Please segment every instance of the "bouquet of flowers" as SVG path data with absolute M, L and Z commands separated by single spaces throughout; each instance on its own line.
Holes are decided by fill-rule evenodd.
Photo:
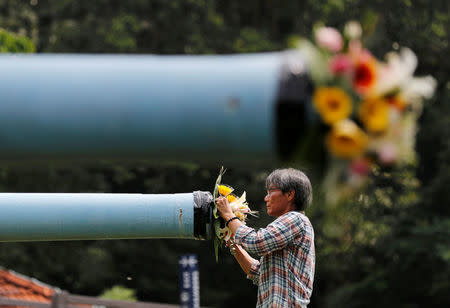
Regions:
M 412 77 L 417 65 L 417 58 L 411 49 L 405 48 L 387 54 L 384 62 L 377 59 L 362 45 L 362 30 L 359 22 L 351 21 L 345 26 L 343 36 L 336 28 L 326 27 L 318 27 L 314 33 L 314 43 L 305 39 L 301 39 L 298 46 L 310 65 L 309 70 L 316 87 L 313 94 L 313 106 L 320 119 L 328 127 L 324 140 L 326 149 L 330 157 L 330 164 L 324 184 L 328 202 L 335 202 L 353 191 L 363 183 L 373 166 L 380 165 L 388 166 L 414 161 L 414 141 L 416 129 L 416 123 L 422 109 L 422 101 L 432 96 L 436 85 L 436 80 L 432 76 L 420 77 Z
M 217 178 L 214 191 L 214 200 L 219 196 L 226 197 L 229 203 L 234 214 L 238 217 L 241 222 L 245 224 L 247 215 L 257 216 L 257 211 L 253 211 L 249 208 L 248 203 L 246 200 L 246 192 L 244 191 L 240 197 L 234 194 L 234 189 L 230 186 L 225 184 L 221 184 L 222 177 L 225 172 L 224 168 L 222 167 Z M 226 226 L 224 221 L 219 215 L 217 210 L 217 206 L 214 202 L 214 207 L 213 211 L 215 236 L 214 240 L 216 260 L 217 262 L 218 258 L 218 249 L 223 243 L 228 241 L 233 235 L 230 229 Z

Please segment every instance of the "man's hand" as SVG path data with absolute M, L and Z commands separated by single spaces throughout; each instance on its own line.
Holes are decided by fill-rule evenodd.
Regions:
M 228 201 L 226 197 L 221 196 L 216 199 L 217 209 L 218 210 L 221 217 L 226 221 L 235 216 Z

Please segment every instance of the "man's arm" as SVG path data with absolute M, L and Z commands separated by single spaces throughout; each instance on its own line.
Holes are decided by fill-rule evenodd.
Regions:
M 261 228 L 257 231 L 245 225 L 239 227 L 235 234 L 235 239 L 236 243 L 242 246 L 247 252 L 261 256 L 266 255 L 274 251 L 282 249 L 294 241 L 297 236 L 304 232 L 304 223 L 296 212 L 290 212 L 281 216 L 271 223 L 265 228 Z
M 259 276 L 259 272 L 260 262 L 249 255 L 241 246 L 236 244 L 232 241 L 230 241 L 229 247 L 234 251 L 233 255 L 239 264 L 241 268 L 247 276 L 248 279 L 252 280 L 254 284 L 258 285 Z
M 234 251 L 234 255 L 241 268 L 247 276 L 247 278 L 251 279 L 257 285 L 259 274 L 259 268 L 260 264 L 259 261 L 253 258 L 239 245 L 235 244 L 233 240 L 228 243 Z M 238 219 L 229 220 L 235 216 L 232 211 L 228 201 L 225 197 L 218 197 L 216 201 L 218 208 L 219 213 L 223 219 L 227 222 L 229 221 L 228 226 L 232 233 L 235 234 L 237 230 L 243 223 Z
M 226 222 L 230 221 L 229 222 L 227 226 L 231 230 L 232 234 L 235 234 L 237 230 L 243 223 L 238 219 L 236 219 L 229 221 L 231 218 L 236 217 L 232 211 L 231 207 L 229 204 L 228 200 L 224 197 L 218 197 L 216 200 L 217 208 L 220 215 L 225 221 Z
M 265 228 L 262 228 L 257 231 L 245 225 L 237 219 L 229 220 L 235 216 L 231 209 L 228 200 L 224 197 L 220 197 L 216 199 L 217 208 L 220 214 L 225 221 L 228 222 L 228 226 L 235 237 L 237 244 L 241 245 L 248 252 L 261 256 L 283 248 L 289 244 L 296 237 L 303 231 L 304 223 L 297 215 L 291 212 L 280 217 L 270 224 Z
M 252 264 L 253 264 L 258 261 L 250 256 L 241 246 L 234 243 L 230 244 L 230 246 L 234 251 L 234 256 L 245 274 L 250 274 L 252 270 Z

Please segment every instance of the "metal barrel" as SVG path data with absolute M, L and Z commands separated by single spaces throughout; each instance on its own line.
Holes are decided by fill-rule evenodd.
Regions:
M 238 55 L 176 56 L 136 55 L 14 54 L 0 56 L 0 65 L 2 72 L 0 79 L 0 159 L 5 160 L 64 158 L 154 158 L 196 160 L 206 160 L 216 156 L 231 161 L 276 159 L 281 154 L 295 146 L 295 140 L 286 135 L 308 121 L 305 110 L 310 94 L 310 83 L 307 77 L 307 66 L 301 54 L 296 51 Z
M 167 194 L 109 194 L 79 193 L 0 193 L 0 242 L 76 240 L 165 238 L 204 239 L 210 238 L 210 230 L 212 197 L 210 193 L 198 191 L 191 193 Z

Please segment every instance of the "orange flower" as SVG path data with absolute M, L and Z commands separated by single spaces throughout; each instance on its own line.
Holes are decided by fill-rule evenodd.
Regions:
M 335 124 L 326 138 L 326 144 L 330 152 L 337 157 L 344 158 L 348 159 L 360 156 L 364 153 L 368 143 L 368 137 L 352 120 L 346 119 Z
M 352 103 L 351 99 L 346 92 L 341 89 L 337 87 L 318 87 L 314 93 L 313 99 L 315 108 L 319 113 L 325 123 L 331 125 L 341 120 L 347 118 L 351 114 L 352 108 Z
M 387 98 L 386 99 L 389 104 L 390 105 L 400 111 L 404 111 L 405 109 L 408 104 L 407 103 L 401 96 L 397 95 L 396 96 L 392 96 Z
M 381 99 L 368 99 L 362 102 L 359 109 L 359 117 L 367 131 L 374 133 L 382 133 L 388 128 L 389 124 L 389 105 L 386 100 L 379 98 Z
M 371 56 L 366 54 L 358 59 L 355 64 L 353 76 L 353 84 L 355 91 L 361 94 L 365 94 L 374 86 L 377 79 L 377 61 Z

